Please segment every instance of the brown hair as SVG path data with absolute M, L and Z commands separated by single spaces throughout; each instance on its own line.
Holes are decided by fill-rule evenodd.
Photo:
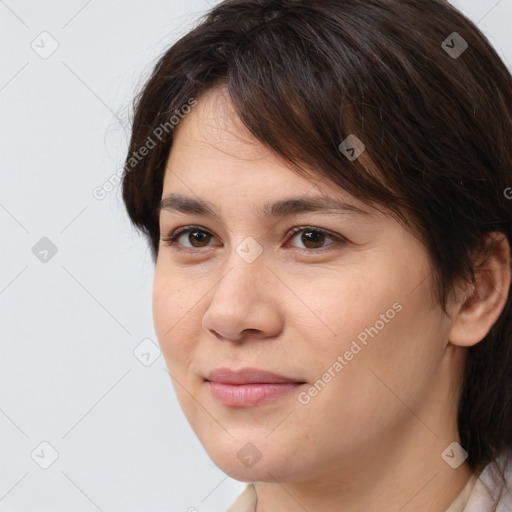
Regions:
M 157 255 L 160 235 L 158 218 L 165 166 L 173 140 L 171 117 L 181 118 L 186 105 L 212 87 L 224 86 L 242 122 L 257 139 L 300 171 L 305 164 L 367 204 L 383 205 L 414 232 L 424 243 L 432 261 L 435 299 L 445 308 L 448 295 L 459 278 L 469 282 L 475 278 L 472 254 L 479 249 L 486 233 L 500 230 L 512 244 L 511 203 L 505 192 L 512 183 L 512 76 L 485 36 L 464 15 L 444 0 L 230 0 L 217 4 L 201 21 L 162 55 L 134 103 L 133 130 L 123 178 L 123 199 L 132 222 L 148 236 L 154 259 Z M 469 467 L 478 471 L 512 446 L 512 315 L 510 293 L 503 312 L 484 340 L 468 349 L 458 420 L 461 444 L 467 450 Z M 363 142 L 366 149 L 358 159 L 347 159 L 338 146 L 351 134 Z M 151 139 L 154 145 L 144 158 L 133 157 Z

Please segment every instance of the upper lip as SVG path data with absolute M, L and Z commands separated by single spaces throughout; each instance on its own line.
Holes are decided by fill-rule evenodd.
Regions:
M 255 368 L 245 368 L 235 371 L 225 367 L 215 369 L 209 373 L 206 380 L 209 381 L 231 384 L 269 383 L 286 383 L 293 382 L 293 383 L 304 382 L 293 378 L 287 377 L 271 372 Z

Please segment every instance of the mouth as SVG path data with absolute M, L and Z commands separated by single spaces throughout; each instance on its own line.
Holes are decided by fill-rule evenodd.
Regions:
M 224 405 L 236 407 L 251 407 L 267 401 L 281 397 L 288 394 L 293 390 L 307 383 L 301 380 L 254 368 L 245 368 L 238 371 L 234 371 L 228 368 L 219 368 L 211 372 L 205 380 L 211 391 L 212 395 Z

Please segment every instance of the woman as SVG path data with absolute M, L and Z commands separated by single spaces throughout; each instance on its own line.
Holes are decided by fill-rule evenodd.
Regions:
M 233 0 L 222 2 L 162 56 L 136 101 L 132 135 L 123 178 L 123 198 L 132 222 L 147 235 L 156 264 L 153 301 L 155 329 L 182 409 L 209 456 L 227 475 L 250 484 L 229 511 L 415 511 L 510 510 L 510 462 L 512 411 L 511 212 L 512 160 L 512 76 L 482 33 L 454 7 L 441 0 Z

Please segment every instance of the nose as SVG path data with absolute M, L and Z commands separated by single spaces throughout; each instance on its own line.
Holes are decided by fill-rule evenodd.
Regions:
M 203 317 L 202 324 L 204 329 L 219 339 L 240 342 L 250 336 L 251 339 L 258 338 L 262 339 L 275 336 L 281 331 L 283 324 L 282 312 L 279 306 L 278 287 L 277 283 L 278 279 L 266 265 L 262 254 L 254 262 L 248 263 L 234 253 L 228 264 L 224 273 L 213 289 L 209 305 Z

